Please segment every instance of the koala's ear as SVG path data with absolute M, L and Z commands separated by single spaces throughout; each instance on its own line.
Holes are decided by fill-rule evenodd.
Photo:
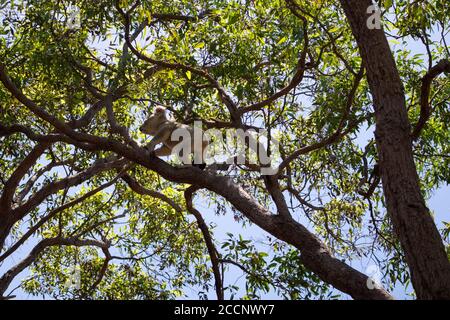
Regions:
M 164 114 L 166 110 L 164 107 L 159 106 L 155 108 L 154 113 L 160 115 L 160 114 Z

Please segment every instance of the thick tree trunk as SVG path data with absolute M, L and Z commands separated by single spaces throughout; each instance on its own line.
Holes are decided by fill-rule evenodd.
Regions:
M 383 30 L 377 29 L 370 30 L 367 26 L 367 8 L 372 5 L 372 0 L 340 0 L 357 42 L 367 71 L 367 76 L 374 102 L 376 123 L 376 130 L 375 134 L 379 156 L 381 175 L 387 209 L 392 221 L 395 232 L 402 245 L 411 273 L 413 286 L 419 299 L 450 299 L 450 264 L 441 238 L 422 196 L 419 184 L 419 180 L 413 157 L 410 130 L 410 124 L 408 119 L 403 86 L 391 51 Z

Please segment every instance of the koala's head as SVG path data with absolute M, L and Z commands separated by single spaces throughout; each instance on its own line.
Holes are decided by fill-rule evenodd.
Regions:
M 152 115 L 144 122 L 140 128 L 140 131 L 143 133 L 152 135 L 156 133 L 162 123 L 166 122 L 167 120 L 166 113 L 165 115 L 166 109 L 163 107 L 161 107 L 157 106 Z

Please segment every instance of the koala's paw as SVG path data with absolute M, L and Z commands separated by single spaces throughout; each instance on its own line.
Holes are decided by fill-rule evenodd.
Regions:
M 145 146 L 144 149 L 149 153 L 150 157 L 155 157 L 156 155 L 156 153 L 154 149 L 149 146 Z
M 192 164 L 192 166 L 198 168 L 203 171 L 203 169 L 204 171 L 206 167 L 206 163 L 201 163 L 203 164 Z

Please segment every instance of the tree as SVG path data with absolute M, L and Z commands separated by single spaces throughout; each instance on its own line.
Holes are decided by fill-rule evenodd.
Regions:
M 317 1 L 171 1 L 125 1 L 107 0 L 99 2 L 34 0 L 5 2 L 1 5 L 0 48 L 0 184 L 0 263 L 7 267 L 0 277 L 0 296 L 7 297 L 13 280 L 26 268 L 31 274 L 20 285 L 28 293 L 50 295 L 57 298 L 168 299 L 185 294 L 187 287 L 196 287 L 200 298 L 206 298 L 213 287 L 218 300 L 235 296 L 240 292 L 226 281 L 229 268 L 238 268 L 246 275 L 245 298 L 257 298 L 270 291 L 286 298 L 334 298 L 337 289 L 356 299 L 391 299 L 390 290 L 399 283 L 407 287 L 410 277 L 418 299 L 449 298 L 450 266 L 442 238 L 448 237 L 450 227 L 438 232 L 424 200 L 435 188 L 450 181 L 448 161 L 448 99 L 450 92 L 449 80 L 439 76 L 449 70 L 446 34 L 450 9 L 446 1 L 429 1 L 409 7 L 406 1 L 385 1 L 385 31 L 367 28 L 369 1 Z M 157 105 L 166 106 L 176 120 L 188 124 L 201 119 L 205 129 L 266 129 L 270 135 L 265 150 L 279 140 L 279 154 L 271 154 L 278 173 L 263 176 L 261 162 L 232 165 L 221 170 L 181 166 L 173 159 L 158 159 L 142 148 L 146 138 L 137 129 L 148 113 Z M 258 226 L 269 236 L 263 245 L 248 239 L 248 233 L 216 240 L 214 225 L 207 223 L 212 213 L 234 215 L 236 224 Z M 374 258 L 383 270 L 383 283 L 373 286 L 372 278 L 350 266 L 355 258 Z M 423 42 L 427 56 L 411 53 L 405 44 L 412 39 Z M 78 286 L 66 286 L 70 273 L 80 272 Z M 385 36 L 402 42 L 393 56 Z M 376 135 L 361 142 L 362 132 L 376 126 Z M 18 264 L 5 264 L 11 257 L 20 257 Z M 200 210 L 199 202 L 209 205 L 207 213 Z M 21 256 L 20 248 L 29 248 L 27 255 Z
M 416 127 L 412 132 L 407 112 L 405 94 L 400 76 L 386 38 L 381 29 L 369 30 L 367 26 L 367 8 L 372 5 L 372 1 L 353 1 L 342 0 L 341 2 L 347 16 L 361 52 L 362 59 L 367 71 L 367 78 L 374 101 L 376 125 L 376 130 L 375 134 L 379 158 L 380 173 L 388 211 L 391 217 L 392 223 L 404 251 L 406 260 L 410 269 L 412 280 L 417 296 L 422 299 L 450 299 L 450 264 L 440 235 L 422 196 L 419 183 L 419 179 L 414 161 L 412 143 L 419 136 L 420 132 L 430 116 L 429 93 L 431 81 L 442 72 L 450 73 L 450 64 L 449 60 L 443 60 L 435 66 L 431 67 L 432 58 L 430 56 L 430 67 L 423 81 L 421 96 L 421 116 Z

